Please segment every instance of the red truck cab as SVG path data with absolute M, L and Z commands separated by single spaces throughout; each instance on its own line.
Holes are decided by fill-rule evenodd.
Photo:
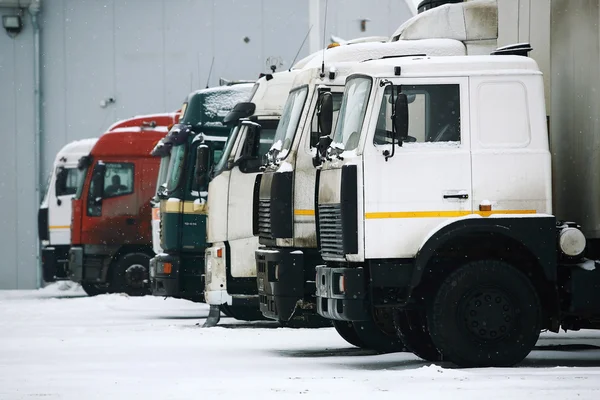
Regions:
M 154 195 L 160 160 L 150 155 L 152 149 L 178 119 L 178 113 L 144 115 L 119 122 L 110 127 L 108 131 L 100 137 L 88 156 L 81 157 L 78 166 L 84 178 L 72 202 L 71 245 L 69 256 L 69 276 L 73 281 L 81 283 L 85 291 L 90 295 L 113 292 L 125 292 L 131 295 L 141 295 L 148 292 L 148 270 L 149 260 L 153 256 L 151 232 L 151 199 Z

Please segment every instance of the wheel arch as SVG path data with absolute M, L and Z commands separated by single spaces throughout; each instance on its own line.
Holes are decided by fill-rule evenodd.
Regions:
M 421 298 L 435 292 L 443 279 L 458 267 L 470 261 L 481 259 L 496 259 L 510 263 L 527 275 L 535 287 L 548 317 L 555 317 L 559 311 L 559 306 L 555 283 L 557 279 L 556 254 L 556 223 L 554 217 L 512 218 L 498 218 L 488 217 L 459 220 L 444 226 L 432 234 L 420 249 L 417 255 L 410 284 L 410 288 L 413 298 Z

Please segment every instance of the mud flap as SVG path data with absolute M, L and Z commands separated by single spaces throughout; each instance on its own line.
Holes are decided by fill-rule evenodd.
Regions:
M 209 314 L 203 326 L 203 328 L 213 327 L 217 325 L 220 320 L 220 307 L 217 305 L 210 305 L 210 307 Z

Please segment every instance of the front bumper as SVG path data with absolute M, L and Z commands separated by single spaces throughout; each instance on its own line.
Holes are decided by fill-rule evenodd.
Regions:
M 156 296 L 181 298 L 196 301 L 204 301 L 203 263 L 199 266 L 195 264 L 200 261 L 193 258 L 189 259 L 183 258 L 177 255 L 172 255 L 163 253 L 156 256 L 150 260 L 150 277 L 152 294 Z
M 68 279 L 69 250 L 70 246 L 48 246 L 41 249 L 42 262 L 43 280 L 46 282 L 53 282 L 59 279 Z
M 316 284 L 317 312 L 322 316 L 329 319 L 351 321 L 366 321 L 371 320 L 367 292 L 367 282 L 364 268 L 334 268 L 321 265 L 316 268 Z
M 307 282 L 305 278 L 305 261 L 303 252 L 292 249 L 280 249 L 258 249 L 255 253 L 257 268 L 257 282 L 260 305 L 260 310 L 265 317 L 282 321 L 289 321 L 297 311 L 298 306 L 302 305 L 302 312 L 309 312 L 314 314 L 314 304 L 305 301 L 305 292 L 314 293 L 314 287 L 310 286 L 312 282 Z

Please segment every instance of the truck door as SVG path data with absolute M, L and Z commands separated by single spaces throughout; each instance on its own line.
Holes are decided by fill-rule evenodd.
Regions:
M 248 126 L 243 127 L 241 143 L 237 150 L 236 159 L 237 167 L 231 170 L 229 185 L 228 210 L 228 241 L 230 246 L 231 266 L 231 276 L 236 277 L 251 277 L 256 275 L 256 268 L 254 254 L 259 242 L 253 235 L 253 196 L 255 180 L 260 171 L 260 167 L 263 163 L 263 157 L 270 150 L 277 127 L 278 120 L 263 120 L 258 122 L 261 126 L 258 140 L 253 143 L 249 140 L 248 129 L 253 129 Z M 245 153 L 247 158 L 241 159 Z
M 139 206 L 136 192 L 141 181 L 141 167 L 133 161 L 120 160 L 117 162 L 100 160 L 95 164 L 82 223 L 83 242 L 93 244 L 116 244 L 139 243 L 140 239 L 137 234 L 137 225 L 139 221 Z M 103 177 L 99 178 L 98 171 L 104 171 Z M 102 186 L 102 190 L 97 190 L 96 185 Z
M 74 166 L 58 166 L 55 171 L 55 176 L 53 182 L 53 187 L 49 188 L 48 207 L 48 219 L 50 242 L 53 245 L 65 245 L 70 244 L 70 227 L 72 206 L 71 201 L 77 190 L 77 183 L 80 176 L 78 169 Z
M 407 258 L 415 256 L 423 242 L 431 231 L 441 224 L 472 214 L 472 195 L 468 95 L 468 80 L 464 78 L 440 78 L 426 81 L 412 80 L 394 88 L 394 94 L 400 89 L 408 98 L 408 136 L 401 146 L 396 146 L 394 157 L 385 157 L 385 150 L 390 151 L 392 105 L 391 84 L 379 90 L 372 88 L 375 100 L 368 125 L 370 134 L 364 146 L 364 226 L 365 258 Z

